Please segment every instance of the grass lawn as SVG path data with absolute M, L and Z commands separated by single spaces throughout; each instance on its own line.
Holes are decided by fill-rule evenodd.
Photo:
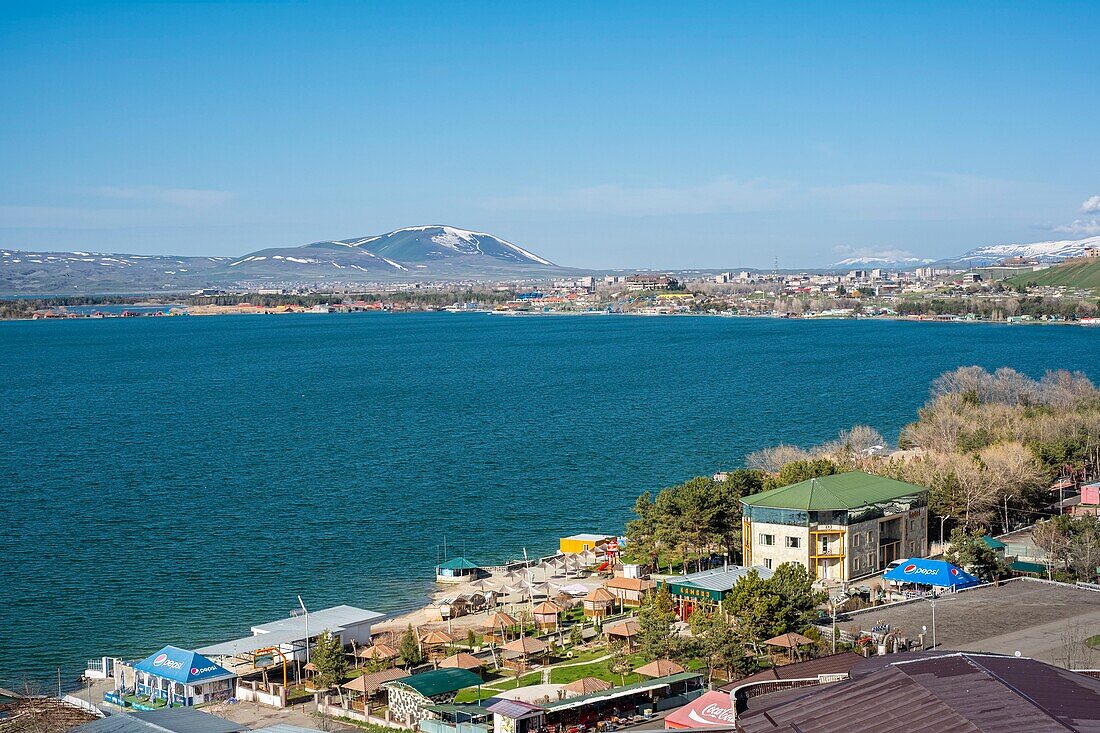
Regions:
M 1091 648 L 1096 649 L 1100 649 L 1100 634 L 1097 634 L 1086 639 L 1085 644 Z
M 574 666 L 563 667 L 551 670 L 551 682 L 557 684 L 565 684 L 586 677 L 595 677 L 610 682 L 617 687 L 623 684 L 623 678 L 618 674 L 612 673 L 609 669 L 609 660 Z M 645 677 L 629 671 L 625 677 L 625 683 L 629 684 L 647 679 Z M 639 654 L 629 656 L 631 669 L 638 667 L 645 663 Z

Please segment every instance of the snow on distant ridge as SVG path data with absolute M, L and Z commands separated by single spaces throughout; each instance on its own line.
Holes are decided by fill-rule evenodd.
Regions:
M 990 261 L 998 261 L 1013 257 L 1023 257 L 1039 259 L 1041 261 L 1055 261 L 1084 256 L 1086 248 L 1100 247 L 1100 235 L 1078 240 L 1058 240 L 1028 243 L 1020 243 L 992 245 L 975 248 L 955 259 L 960 262 L 975 263 Z

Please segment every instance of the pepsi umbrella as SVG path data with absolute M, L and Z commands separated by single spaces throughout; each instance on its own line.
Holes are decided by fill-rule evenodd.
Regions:
M 946 561 L 921 558 L 908 558 L 884 573 L 884 579 L 905 583 L 913 583 L 956 590 L 979 585 L 981 581 L 952 563 Z

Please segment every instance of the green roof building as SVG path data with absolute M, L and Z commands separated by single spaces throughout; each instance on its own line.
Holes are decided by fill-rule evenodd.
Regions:
M 873 574 L 884 569 L 894 560 L 927 554 L 927 488 L 857 471 L 852 471 L 808 480 L 742 498 L 744 564 L 773 568 L 785 562 L 796 562 L 804 565 L 816 578 L 845 581 Z
M 480 566 L 463 557 L 456 557 L 439 564 L 436 568 L 436 582 L 453 583 L 460 583 L 476 579 L 480 573 Z
M 387 691 L 389 709 L 392 716 L 406 725 L 415 727 L 421 719 L 433 717 L 432 708 L 453 703 L 459 690 L 482 685 L 482 679 L 476 674 L 468 670 L 457 668 L 442 668 L 423 673 L 411 675 L 383 684 Z

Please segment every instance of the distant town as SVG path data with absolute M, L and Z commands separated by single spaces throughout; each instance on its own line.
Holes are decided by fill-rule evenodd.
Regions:
M 205 288 L 178 295 L 136 296 L 57 296 L 0 301 L 0 318 L 47 319 L 193 315 L 432 311 L 487 312 L 505 315 L 698 315 L 797 318 L 902 318 L 918 320 L 1097 324 L 1100 311 L 1100 247 L 1087 247 L 1082 256 L 1051 263 L 1018 255 L 995 264 L 968 268 L 924 266 L 909 269 L 863 268 L 835 272 L 727 271 L 647 271 L 491 282 L 460 280 L 438 282 L 335 283 L 270 283 L 262 287 Z

